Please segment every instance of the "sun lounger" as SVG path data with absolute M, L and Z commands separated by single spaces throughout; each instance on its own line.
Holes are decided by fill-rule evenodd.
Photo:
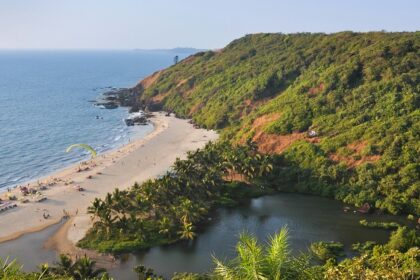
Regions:
M 17 207 L 17 204 L 13 202 L 5 202 L 7 203 L 0 204 L 0 212 L 1 212 Z
M 36 202 L 42 202 L 46 200 L 48 198 L 42 195 L 37 195 L 39 196 L 36 196 L 32 199 Z

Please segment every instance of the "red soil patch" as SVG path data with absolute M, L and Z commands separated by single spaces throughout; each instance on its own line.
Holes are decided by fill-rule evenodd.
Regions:
M 146 89 L 156 82 L 157 80 L 160 76 L 162 72 L 163 71 L 158 71 L 156 72 L 142 80 L 140 83 L 143 89 Z
M 278 135 L 272 134 L 260 133 L 254 136 L 253 140 L 257 142 L 258 144 L 259 151 L 263 153 L 275 153 L 279 154 L 286 150 L 289 146 L 295 142 L 295 141 L 300 140 L 305 138 L 305 133 L 294 133 L 287 135 Z
M 354 142 L 347 145 L 347 148 L 351 150 L 355 153 L 359 153 L 368 145 L 368 141 L 362 141 L 360 142 Z
M 186 90 L 180 92 L 180 94 L 181 94 L 183 98 L 188 98 L 195 89 L 195 88 L 194 84 L 192 87 Z M 189 77 L 188 79 L 184 79 L 178 82 L 178 85 L 177 83 L 176 88 L 178 88 L 185 84 L 186 83 L 191 79 Z
M 304 140 L 313 143 L 319 143 L 319 138 L 317 137 L 309 138 L 306 132 L 295 132 L 291 134 L 285 135 L 269 134 L 264 132 L 263 130 L 266 125 L 276 120 L 280 117 L 280 113 L 272 113 L 274 114 L 265 115 L 256 119 L 253 123 L 252 129 L 255 133 L 253 139 L 257 144 L 260 152 L 265 153 L 274 153 L 279 154 L 286 150 L 290 145 L 299 140 Z
M 264 115 L 254 120 L 252 127 L 253 130 L 262 130 L 263 127 L 267 124 L 275 121 L 281 117 L 280 113 L 272 113 L 270 114 Z
M 248 106 L 252 106 L 252 101 L 249 99 L 245 100 L 244 101 L 244 105 L 250 107 Z
M 320 92 L 324 90 L 325 86 L 323 83 L 320 83 L 317 87 L 313 87 L 309 89 L 308 94 L 310 96 L 314 96 L 318 94 Z
M 157 95 L 152 97 L 151 100 L 154 102 L 161 102 L 165 97 L 169 95 L 169 92 L 164 92 L 166 93 L 161 93 Z
M 187 82 L 189 80 L 187 79 L 183 79 L 181 80 L 177 83 L 176 88 L 180 87 L 181 86 Z
M 152 101 L 156 103 L 160 102 L 166 97 L 170 94 L 170 91 L 166 92 L 163 92 L 156 95 L 151 98 Z M 149 86 L 155 82 L 160 75 L 160 72 L 158 72 L 147 78 L 145 79 L 149 79 L 147 82 Z M 188 97 L 190 93 L 194 90 L 194 87 L 192 88 L 182 92 L 182 91 L 178 93 L 184 97 Z M 175 89 L 176 89 L 187 83 L 189 79 L 182 79 L 176 84 Z M 156 77 L 152 77 L 156 74 L 157 74 Z M 144 82 L 145 80 L 141 81 Z M 180 91 L 179 88 L 178 91 Z
M 224 178 L 226 181 L 239 182 L 249 183 L 245 176 L 232 171 L 230 171 L 228 175 L 224 176 Z
M 343 162 L 347 165 L 349 169 L 354 168 L 362 164 L 367 163 L 372 163 L 376 162 L 380 159 L 380 155 L 373 155 L 361 156 L 360 154 L 365 147 L 367 146 L 368 142 L 366 141 L 362 141 L 358 142 L 354 142 L 347 145 L 347 148 L 352 151 L 352 155 L 348 156 L 338 155 L 340 154 L 333 153 L 329 155 L 329 159 L 335 162 Z

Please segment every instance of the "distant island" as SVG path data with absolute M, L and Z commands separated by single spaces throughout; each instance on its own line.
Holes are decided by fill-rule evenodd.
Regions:
M 187 47 L 175 47 L 177 48 L 163 49 L 134 49 L 134 51 L 138 51 L 157 52 L 170 52 L 176 54 L 191 54 L 203 51 L 206 51 L 206 49 L 199 49 Z

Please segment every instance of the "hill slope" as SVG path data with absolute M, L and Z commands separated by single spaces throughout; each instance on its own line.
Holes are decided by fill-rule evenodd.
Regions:
M 272 181 L 280 188 L 332 196 L 350 203 L 359 204 L 369 202 L 392 213 L 410 212 L 420 214 L 420 140 L 420 82 L 420 33 L 359 33 L 343 32 L 334 34 L 263 34 L 249 35 L 234 41 L 220 51 L 208 51 L 191 56 L 175 65 L 152 75 L 134 88 L 139 104 L 152 110 L 163 109 L 175 112 L 178 116 L 191 118 L 202 127 L 221 129 L 222 137 L 236 142 L 245 142 L 248 138 L 256 141 L 261 151 L 278 155 Z

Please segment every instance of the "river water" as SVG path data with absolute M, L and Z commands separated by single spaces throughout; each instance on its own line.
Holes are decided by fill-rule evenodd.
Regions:
M 273 234 L 279 231 L 282 227 L 287 226 L 290 233 L 290 244 L 295 254 L 306 251 L 312 241 L 338 241 L 344 243 L 347 254 L 352 254 L 350 248 L 353 243 L 373 240 L 384 244 L 389 236 L 389 231 L 380 229 L 372 229 L 360 226 L 358 220 L 363 219 L 379 221 L 391 221 L 404 222 L 401 217 L 374 214 L 367 216 L 352 212 L 344 213 L 342 203 L 326 198 L 296 194 L 279 194 L 253 199 L 237 207 L 229 209 L 220 209 L 215 212 L 208 224 L 197 236 L 193 242 L 182 242 L 171 245 L 156 247 L 149 250 L 133 254 L 128 254 L 120 256 L 122 260 L 121 264 L 109 272 L 116 279 L 136 279 L 132 268 L 139 264 L 152 268 L 160 275 L 170 278 L 174 272 L 207 272 L 213 268 L 212 256 L 224 259 L 234 256 L 234 249 L 240 233 L 246 231 L 255 235 L 264 243 L 269 234 Z M 17 240 L 0 244 L 0 257 L 10 256 L 19 260 L 27 270 L 33 270 L 40 262 L 51 262 L 55 260 L 56 252 L 43 249 L 43 243 L 59 226 L 55 226 L 41 232 L 27 235 Z

